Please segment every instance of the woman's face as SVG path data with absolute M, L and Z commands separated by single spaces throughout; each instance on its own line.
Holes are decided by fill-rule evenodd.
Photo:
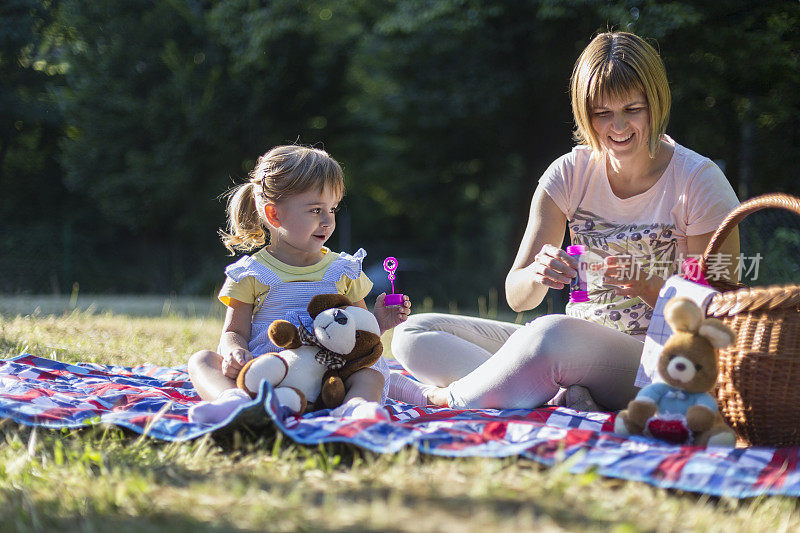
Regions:
M 650 130 L 649 124 L 650 118 L 648 103 L 643 91 L 637 90 L 620 99 L 612 99 L 607 96 L 601 97 L 591 110 L 591 124 L 598 137 L 601 148 L 609 155 L 620 160 L 640 155 L 644 151 L 648 153 Z

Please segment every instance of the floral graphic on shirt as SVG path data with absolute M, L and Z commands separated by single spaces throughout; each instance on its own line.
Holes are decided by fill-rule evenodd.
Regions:
M 605 258 L 614 255 L 631 255 L 639 276 L 657 276 L 665 278 L 679 270 L 676 262 L 678 242 L 674 224 L 655 223 L 641 224 L 623 224 L 607 221 L 590 211 L 578 208 L 568 223 L 573 244 L 583 244 L 587 248 L 586 258 L 590 265 L 588 283 L 590 301 L 585 303 L 569 303 L 566 310 L 569 315 L 579 317 L 635 335 L 645 335 L 653 310 L 640 299 L 614 295 L 614 288 L 602 285 L 602 265 Z

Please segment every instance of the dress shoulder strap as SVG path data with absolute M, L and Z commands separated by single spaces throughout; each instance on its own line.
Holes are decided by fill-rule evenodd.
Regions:
M 244 256 L 234 263 L 226 267 L 225 271 L 225 275 L 237 282 L 248 276 L 254 277 L 264 284 L 271 287 L 277 284 L 281 283 L 280 277 L 267 266 L 250 256 Z
M 328 268 L 322 280 L 337 282 L 343 274 L 354 280 L 358 279 L 361 275 L 362 271 L 362 265 L 363 261 L 366 256 L 366 252 L 363 248 L 359 248 L 355 254 L 351 255 L 344 252 L 340 252 L 338 257 Z

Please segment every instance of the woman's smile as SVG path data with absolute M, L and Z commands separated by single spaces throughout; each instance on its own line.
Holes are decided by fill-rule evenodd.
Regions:
M 649 126 L 649 111 L 646 98 L 641 91 L 635 91 L 623 98 L 602 97 L 593 108 L 592 115 L 592 126 L 597 133 L 602 147 L 613 155 L 629 157 L 633 153 L 648 150 Z
M 609 135 L 610 138 L 615 144 L 624 145 L 630 141 L 634 137 L 634 133 L 632 132 L 628 134 L 623 136 Z

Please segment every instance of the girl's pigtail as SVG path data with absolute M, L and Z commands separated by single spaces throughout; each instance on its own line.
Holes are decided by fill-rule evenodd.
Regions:
M 255 192 L 257 185 L 253 182 L 249 182 L 236 187 L 229 192 L 229 199 L 227 205 L 227 231 L 219 230 L 220 236 L 224 245 L 233 255 L 236 250 L 249 251 L 264 246 L 268 240 L 268 234 L 261 221 L 257 211 Z

